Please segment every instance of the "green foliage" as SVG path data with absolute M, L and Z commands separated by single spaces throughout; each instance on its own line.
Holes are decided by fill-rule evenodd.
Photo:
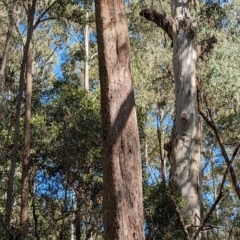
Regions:
M 34 31 L 34 71 L 31 131 L 31 147 L 29 219 L 29 239 L 70 239 L 72 225 L 80 227 L 83 239 L 92 234 L 98 239 L 102 239 L 103 224 L 102 215 L 102 165 L 100 105 L 96 42 L 93 1 L 79 1 L 61 0 L 56 3 L 44 17 L 52 20 L 41 22 Z M 159 150 L 163 145 L 164 138 L 170 134 L 173 121 L 174 97 L 171 42 L 165 34 L 152 23 L 146 21 L 138 15 L 141 10 L 151 5 L 151 1 L 131 1 L 127 7 L 130 35 L 134 87 L 140 136 L 142 147 L 142 159 L 146 159 L 147 167 L 154 165 L 159 171 L 161 157 L 167 158 L 166 153 L 161 156 Z M 193 23 L 197 33 L 196 43 L 215 34 L 218 41 L 211 52 L 197 63 L 197 76 L 199 88 L 199 105 L 207 115 L 206 102 L 212 112 L 214 120 L 230 157 L 240 137 L 240 110 L 239 29 L 239 0 L 219 6 L 215 3 L 200 3 L 196 10 L 192 9 Z M 19 72 L 23 48 L 26 38 L 25 28 L 26 24 L 26 11 L 21 3 L 18 12 L 18 18 L 14 29 L 5 80 L 4 98 L 0 102 L 0 226 L 1 238 L 10 239 L 4 224 L 5 198 L 11 159 L 13 136 L 13 120 L 19 81 Z M 144 185 L 144 202 L 146 239 L 184 239 L 174 205 L 169 195 L 167 186 L 151 183 L 148 175 Z M 204 171 L 203 202 L 202 216 L 208 212 L 217 194 L 226 167 L 212 132 L 204 123 L 202 154 Z M 230 180 L 228 180 L 223 191 L 227 194 L 208 223 L 216 227 L 203 234 L 203 239 L 239 239 L 239 202 L 234 193 Z M 21 122 L 18 158 L 14 186 L 14 201 L 12 223 L 15 236 L 19 227 L 20 199 L 20 180 L 23 136 L 23 118 Z M 87 23 L 91 29 L 89 57 L 91 90 L 89 94 L 82 88 L 83 82 L 85 56 L 83 44 L 83 30 Z M 1 1 L 0 6 L 0 50 L 3 51 L 8 24 L 8 16 L 12 5 L 12 1 Z M 37 1 L 37 17 L 55 1 Z M 238 154 L 233 166 L 239 179 L 240 175 Z M 170 15 L 169 1 L 161 1 L 167 15 Z M 163 11 L 159 1 L 154 1 L 153 5 L 159 12 Z M 159 119 L 159 109 L 164 110 L 164 118 L 160 123 Z M 174 196 L 179 207 L 183 204 L 180 197 Z M 159 140 L 157 133 L 157 122 L 163 139 Z M 23 116 L 24 106 L 22 106 L 21 116 Z
M 44 189 L 37 187 L 36 198 L 36 213 L 41 219 L 41 229 L 42 234 L 48 232 L 47 235 L 51 235 L 54 228 L 55 234 L 61 234 L 62 229 L 61 225 L 53 225 L 50 229 L 45 220 L 56 219 L 62 219 L 61 206 L 68 206 L 64 211 L 66 218 L 64 226 L 68 231 L 64 231 L 64 238 L 68 239 L 70 233 L 70 225 L 72 216 L 71 211 L 75 212 L 75 222 L 80 221 L 84 228 L 91 232 L 101 234 L 102 223 L 98 221 L 103 218 L 101 213 L 102 203 L 102 173 L 101 132 L 99 92 L 89 94 L 82 88 L 70 83 L 62 82 L 56 82 L 58 97 L 46 106 L 46 114 L 43 118 L 40 116 L 33 117 L 33 125 L 36 132 L 36 137 L 33 141 L 35 144 L 34 165 L 38 166 L 39 172 L 35 172 L 35 183 L 40 184 L 44 182 Z M 44 136 L 41 140 L 35 143 L 38 134 Z M 60 195 L 65 192 L 66 197 L 60 197 Z M 94 222 L 95 228 L 89 228 Z M 80 217 L 83 213 L 87 218 Z M 90 221 L 85 220 L 91 216 Z
M 147 240 L 156 239 L 170 239 L 183 240 L 184 237 L 181 226 L 179 222 L 176 210 L 175 204 L 170 196 L 170 192 L 168 188 L 161 183 L 160 183 L 153 186 L 149 185 L 144 185 L 144 198 L 145 220 L 145 224 L 146 238 Z M 175 194 L 175 196 L 171 196 L 177 200 L 175 200 L 179 208 L 181 208 L 183 203 L 181 198 Z

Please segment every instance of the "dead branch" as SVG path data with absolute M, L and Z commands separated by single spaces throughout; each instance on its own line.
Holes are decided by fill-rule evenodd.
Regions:
M 236 155 L 239 150 L 240 146 L 240 141 L 234 152 L 232 156 L 231 160 L 230 160 L 226 150 L 219 132 L 216 126 L 213 118 L 212 113 L 208 105 L 206 100 L 205 99 L 205 104 L 208 114 L 209 117 L 207 117 L 205 113 L 200 109 L 199 108 L 199 113 L 205 121 L 207 124 L 213 131 L 215 135 L 217 141 L 219 145 L 223 156 L 226 163 L 229 168 L 229 171 L 232 183 L 239 200 L 240 200 L 240 189 L 238 183 L 237 177 L 235 173 L 235 171 L 231 163 L 234 159 Z
M 191 240 L 191 239 L 188 232 L 187 227 L 184 222 L 184 221 L 181 211 L 179 209 L 175 200 L 171 195 L 170 193 L 167 193 L 168 195 L 171 199 L 175 207 L 175 210 L 176 212 L 181 226 L 186 240 Z
M 158 26 L 164 30 L 171 39 L 172 39 L 172 32 L 171 23 L 170 19 L 165 15 L 167 14 L 161 14 L 156 11 L 152 8 L 148 8 L 150 9 L 145 9 L 140 12 L 139 15 L 144 17 L 146 19 L 150 21 L 153 21 Z
M 223 198 L 226 195 L 223 192 L 223 190 L 227 175 L 230 167 L 232 163 L 232 160 L 229 165 L 227 167 L 223 176 L 223 177 L 220 188 L 218 196 L 213 204 L 211 208 L 203 220 L 201 225 L 195 233 L 192 239 L 194 240 L 197 239 L 198 236 L 201 231 L 203 231 L 205 226 L 212 214 L 216 207 Z
M 202 41 L 196 44 L 195 48 L 197 52 L 197 58 L 203 58 L 203 55 L 210 52 L 213 47 L 214 44 L 217 43 L 217 40 L 214 35 L 213 37 L 210 38 Z

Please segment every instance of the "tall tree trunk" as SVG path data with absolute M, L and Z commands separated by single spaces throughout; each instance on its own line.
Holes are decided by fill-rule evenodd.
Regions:
M 178 0 L 172 1 L 172 8 L 173 24 L 172 28 L 173 50 L 173 63 L 175 87 L 175 122 L 172 134 L 172 148 L 171 155 L 172 167 L 171 171 L 172 181 L 177 187 L 185 201 L 184 207 L 182 209 L 182 213 L 188 215 L 190 220 L 190 224 L 196 226 L 200 226 L 200 201 L 201 197 L 200 170 L 200 153 L 202 134 L 202 130 L 200 117 L 198 115 L 197 94 L 196 71 L 197 52 L 194 47 L 193 37 L 190 35 L 192 31 L 188 2 L 183 3 Z
M 0 71 L 0 91 L 2 91 L 4 87 L 4 75 L 7 63 L 8 55 L 9 53 L 12 36 L 13 29 L 16 17 L 16 14 L 18 1 L 17 0 L 13 2 L 12 11 L 11 10 L 10 20 L 7 33 L 6 41 L 3 53 L 1 66 Z
M 200 153 L 202 134 L 202 130 L 200 118 L 198 114 L 197 95 L 196 70 L 196 62 L 199 57 L 208 52 L 213 48 L 213 44 L 217 42 L 214 36 L 208 39 L 204 40 L 197 44 L 194 43 L 195 32 L 192 26 L 189 10 L 189 1 L 171 0 L 172 18 L 167 17 L 166 14 L 161 14 L 152 9 L 141 10 L 140 15 L 151 21 L 155 22 L 159 27 L 163 29 L 173 42 L 173 62 L 175 89 L 175 121 L 172 133 L 171 141 L 165 144 L 165 149 L 169 151 L 172 164 L 171 175 L 171 182 L 175 189 L 180 192 L 185 201 L 184 207 L 180 211 L 189 217 L 189 222 L 196 230 L 200 223 L 201 176 L 200 165 Z
M 171 171 L 172 181 L 177 187 L 185 201 L 184 207 L 182 209 L 182 213 L 188 215 L 190 219 L 190 224 L 196 226 L 200 226 L 200 201 L 201 197 L 200 172 L 200 153 L 202 134 L 202 130 L 200 118 L 198 115 L 197 96 L 196 69 L 197 53 L 195 49 L 192 37 L 189 35 L 191 30 L 188 2 L 184 3 L 177 0 L 172 1 L 172 15 L 174 20 L 173 25 L 172 37 L 173 41 L 173 63 L 175 87 L 175 122 L 172 133 L 172 148 L 171 155 L 172 167 Z
M 200 201 L 201 197 L 200 164 L 200 153 L 202 134 L 202 130 L 200 118 L 198 115 L 197 98 L 196 67 L 197 54 L 192 41 L 190 41 L 187 33 L 184 28 L 184 7 L 182 8 L 183 14 L 179 18 L 175 17 L 174 25 L 176 30 L 173 33 L 173 62 L 175 86 L 175 122 L 172 134 L 172 149 L 170 157 L 171 157 L 172 167 L 171 172 L 172 180 L 177 186 L 182 196 L 185 200 L 185 204 L 182 210 L 182 213 L 188 215 L 190 218 L 190 223 L 195 226 L 199 226 L 200 222 Z
M 103 205 L 104 213 L 104 218 L 105 240 L 129 240 L 136 239 L 140 240 L 144 239 L 143 223 L 142 182 L 140 147 L 133 88 L 130 61 L 130 48 L 124 0 L 96 0 L 96 17 L 100 75 L 101 89 L 101 106 L 103 137 L 103 189 L 104 201 Z
M 29 183 L 29 172 L 30 150 L 30 142 L 31 138 L 30 133 L 31 111 L 32 88 L 32 68 L 33 54 L 32 41 L 30 41 L 26 71 L 26 77 L 25 98 L 25 115 L 24 136 L 24 148 L 22 164 L 22 184 L 21 205 L 21 216 L 20 220 L 22 233 L 23 236 L 26 236 L 28 228 L 28 205 Z
M 14 120 L 15 129 L 14 132 L 13 147 L 12 154 L 10 171 L 8 179 L 6 204 L 5 217 L 6 224 L 8 228 L 10 227 L 10 223 L 12 211 L 13 199 L 13 193 L 14 179 L 17 160 L 18 149 L 19 143 L 20 119 L 20 117 L 22 98 L 25 80 L 25 73 L 28 62 L 28 58 L 29 50 L 33 33 L 33 26 L 34 16 L 35 10 L 36 0 L 32 0 L 34 1 L 29 1 L 28 8 L 28 24 L 27 39 L 24 47 L 23 60 L 22 58 L 21 70 L 20 74 L 19 87 L 17 99 Z
M 89 90 L 89 43 L 90 29 L 88 24 L 87 23 L 84 29 L 84 43 L 85 57 L 84 74 L 84 90 L 85 88 L 88 92 Z M 87 14 L 87 20 L 88 18 L 88 12 Z

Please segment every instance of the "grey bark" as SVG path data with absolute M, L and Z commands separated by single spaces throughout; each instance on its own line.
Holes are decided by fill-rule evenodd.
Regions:
M 158 13 L 152 9 L 145 9 L 139 14 L 149 20 L 154 22 L 165 31 L 172 41 L 173 49 L 173 61 L 175 92 L 175 121 L 172 133 L 171 141 L 164 147 L 169 151 L 172 165 L 171 174 L 171 182 L 173 189 L 180 192 L 185 201 L 184 207 L 181 210 L 181 214 L 186 214 L 190 221 L 186 224 L 194 227 L 195 232 L 200 225 L 201 178 L 200 163 L 200 155 L 202 134 L 202 130 L 200 118 L 198 114 L 196 71 L 196 63 L 197 59 L 207 53 L 213 48 L 213 44 L 216 43 L 216 38 L 212 37 L 197 44 L 194 43 L 195 33 L 191 23 L 191 17 L 189 11 L 189 1 L 171 0 L 172 17 L 170 18 L 163 14 Z M 198 239 L 202 238 L 199 234 Z
M 140 14 L 149 20 L 154 22 L 166 32 L 173 42 L 173 62 L 175 89 L 175 123 L 172 133 L 172 137 L 168 147 L 164 147 L 169 150 L 172 165 L 171 172 L 171 183 L 177 187 L 174 189 L 180 192 L 185 201 L 184 207 L 181 209 L 181 213 L 189 216 L 190 220 L 189 224 L 199 227 L 200 221 L 200 203 L 201 195 L 200 172 L 200 158 L 201 136 L 202 129 L 200 119 L 198 115 L 196 79 L 196 63 L 198 55 L 194 43 L 193 29 L 191 28 L 190 15 L 188 11 L 188 1 L 181 3 L 177 1 L 172 1 L 172 18 L 168 18 L 165 14 L 160 14 L 151 9 L 143 10 Z
M 185 204 L 182 210 L 182 214 L 186 214 L 191 218 L 190 223 L 195 226 L 199 226 L 200 222 L 200 202 L 201 196 L 200 173 L 200 157 L 201 139 L 202 131 L 200 118 L 198 115 L 196 80 L 195 71 L 197 55 L 192 43 L 188 41 L 188 37 L 184 30 L 180 29 L 177 29 L 177 35 L 173 34 L 173 44 L 174 48 L 173 59 L 175 86 L 175 97 L 176 95 L 175 104 L 176 108 L 175 117 L 175 122 L 172 134 L 172 149 L 171 156 L 172 167 L 171 171 L 172 181 L 177 184 L 179 190 L 182 196 L 185 200 Z M 175 24 L 179 24 L 178 20 Z
M 191 28 L 190 15 L 188 7 L 188 1 L 182 3 L 176 0 L 171 2 L 173 19 L 172 29 L 173 49 L 173 63 L 175 87 L 175 122 L 172 134 L 172 149 L 170 157 L 171 157 L 172 167 L 171 172 L 172 180 L 177 186 L 177 187 L 185 201 L 184 207 L 182 209 L 182 213 L 187 215 L 191 218 L 189 224 L 196 226 L 200 226 L 200 203 L 201 195 L 200 172 L 200 154 L 202 134 L 202 130 L 200 118 L 198 115 L 197 94 L 196 71 L 197 52 L 194 47 L 193 38 L 189 35 L 192 30 Z

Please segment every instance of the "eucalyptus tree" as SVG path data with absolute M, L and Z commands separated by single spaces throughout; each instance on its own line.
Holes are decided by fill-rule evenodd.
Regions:
M 13 28 L 16 20 L 16 14 L 18 2 L 17 0 L 12 2 L 12 8 L 9 14 L 9 24 L 6 37 L 6 41 L 4 47 L 1 64 L 0 71 L 0 89 L 2 92 L 4 85 L 4 76 L 7 63 L 9 52 L 11 44 L 12 36 L 13 32 Z
M 14 142 L 12 154 L 12 160 L 7 189 L 6 213 L 6 223 L 9 228 L 10 222 L 12 209 L 13 199 L 13 183 L 16 165 L 18 150 L 19 133 L 20 127 L 20 112 L 21 108 L 22 96 L 24 88 L 25 76 L 26 67 L 28 66 L 31 72 L 31 64 L 32 63 L 28 62 L 29 54 L 31 52 L 32 38 L 33 32 L 34 26 L 33 28 L 35 9 L 36 1 L 29 1 L 28 10 L 29 10 L 28 15 L 28 30 L 27 39 L 24 48 L 24 56 L 23 54 L 21 69 L 19 85 L 19 90 L 17 98 L 16 110 L 15 115 L 15 121 Z M 23 214 L 21 218 L 22 222 L 23 230 L 24 233 L 26 230 L 26 215 L 23 210 Z M 27 209 L 28 202 L 23 199 L 21 209 Z M 30 150 L 29 140 L 26 139 L 25 145 L 26 149 L 26 153 Z M 24 171 L 23 176 L 24 181 L 26 180 L 24 176 L 28 168 L 28 164 L 26 165 L 23 160 L 23 164 L 26 170 Z M 27 198 L 26 192 L 23 192 L 23 195 Z M 23 186 L 27 184 L 27 180 L 24 185 L 23 181 Z M 26 163 L 26 158 L 28 158 L 26 154 L 25 161 Z M 23 190 L 26 188 L 24 186 Z
M 95 1 L 96 11 L 96 18 L 99 60 L 99 66 L 101 89 L 101 110 L 103 134 L 103 202 L 105 239 L 144 239 L 143 225 L 142 182 L 140 147 L 132 81 L 132 75 L 130 61 L 130 50 L 128 32 L 125 9 L 125 2 L 114 0 L 113 2 L 102 0 L 100 1 Z
M 24 145 L 22 170 L 22 191 L 21 218 L 22 232 L 25 236 L 27 230 L 28 192 L 28 182 L 30 151 L 30 121 L 31 117 L 32 79 L 33 52 L 32 47 L 32 43 L 34 36 L 34 32 L 38 31 L 40 24 L 48 20 L 59 20 L 60 16 L 69 18 L 74 16 L 69 14 L 69 10 L 72 14 L 74 8 L 76 13 L 76 8 L 72 5 L 77 5 L 71 1 L 57 2 L 59 1 L 53 1 L 51 2 L 30 0 L 26 2 L 23 2 L 21 6 L 27 12 L 26 16 L 20 16 L 23 18 L 18 29 L 20 35 L 22 30 L 23 48 L 23 54 L 21 68 L 20 67 L 19 86 L 16 102 L 16 109 L 14 115 L 14 136 L 12 154 L 12 158 L 7 188 L 6 213 L 6 223 L 9 229 L 13 200 L 13 196 L 14 178 L 18 153 L 19 147 L 20 121 L 21 105 L 24 92 L 25 98 L 25 117 L 24 140 Z M 22 25 L 26 28 L 21 29 Z
M 171 12 L 172 16 L 168 17 L 165 13 L 159 13 L 152 9 L 141 10 L 140 15 L 151 21 L 155 22 L 159 27 L 163 29 L 168 36 L 172 40 L 173 50 L 173 72 L 175 87 L 175 120 L 171 138 L 168 144 L 168 149 L 172 164 L 171 174 L 172 188 L 180 192 L 186 203 L 181 210 L 183 214 L 188 215 L 189 219 L 189 223 L 193 228 L 193 232 L 199 227 L 201 218 L 200 209 L 201 189 L 200 154 L 202 135 L 202 128 L 200 118 L 198 114 L 197 95 L 196 68 L 197 59 L 210 50 L 216 42 L 216 38 L 212 37 L 196 44 L 194 40 L 195 36 L 195 31 L 192 24 L 189 7 L 189 1 L 180 1 L 176 0 L 171 2 Z M 185 235 L 189 238 L 187 230 L 182 223 Z
M 176 109 L 174 126 L 171 139 L 166 147 L 171 156 L 172 169 L 171 173 L 173 182 L 176 184 L 176 189 L 180 191 L 185 200 L 185 206 L 181 211 L 189 216 L 190 222 L 196 231 L 192 238 L 196 239 L 199 232 L 202 228 L 202 222 L 204 223 L 206 218 L 201 221 L 200 210 L 201 189 L 200 162 L 200 144 L 202 137 L 201 123 L 198 114 L 199 113 L 210 127 L 215 136 L 215 140 L 207 128 L 204 129 L 209 133 L 204 135 L 205 142 L 219 144 L 219 148 L 229 170 L 232 183 L 238 198 L 239 198 L 238 175 L 236 165 L 232 162 L 237 156 L 239 148 L 238 131 L 231 132 L 231 127 L 227 123 L 228 120 L 236 122 L 238 114 L 238 78 L 238 69 L 236 66 L 236 55 L 239 38 L 237 33 L 236 14 L 229 14 L 235 12 L 230 10 L 236 8 L 237 2 L 221 6 L 216 3 L 207 3 L 197 7 L 199 11 L 194 13 L 194 22 L 190 15 L 188 1 L 184 2 L 183 7 L 173 0 L 171 9 L 172 13 L 172 17 L 167 17 L 166 12 L 158 13 L 152 9 L 143 10 L 140 14 L 147 19 L 156 23 L 171 39 L 173 47 L 173 61 L 176 99 L 175 101 Z M 208 36 L 215 31 L 215 35 L 220 43 L 216 45 L 216 51 L 212 51 L 208 56 L 203 55 L 210 50 L 217 41 L 215 37 L 212 37 L 197 43 L 198 39 L 203 39 L 207 34 Z M 220 202 L 216 200 L 222 199 L 222 192 L 220 191 L 213 206 Z M 188 229 L 184 227 L 184 222 L 181 223 L 186 237 L 189 237 Z M 200 59 L 198 62 L 197 79 L 196 76 L 196 61 Z M 214 145 L 215 151 L 218 151 L 216 145 Z M 211 149 L 212 144 L 206 148 Z M 219 187 L 223 185 L 220 180 Z M 230 142 L 228 147 L 225 142 Z M 230 53 L 225 49 L 231 49 Z M 223 177 L 227 173 L 223 171 Z M 197 22 L 198 30 L 196 30 L 196 23 Z M 202 170 L 206 169 L 207 163 Z M 215 89 L 219 89 L 218 93 Z M 233 152 L 229 154 L 230 150 Z

